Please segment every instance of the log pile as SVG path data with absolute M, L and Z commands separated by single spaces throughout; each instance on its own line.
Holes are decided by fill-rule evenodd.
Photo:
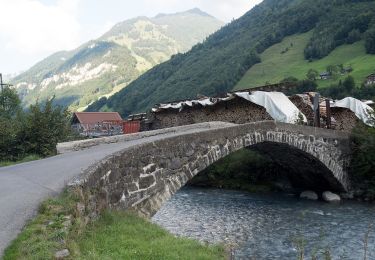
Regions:
M 333 107 L 335 108 L 331 108 L 331 113 L 334 120 L 332 123 L 332 128 L 336 130 L 347 131 L 351 131 L 356 125 L 359 121 L 360 121 L 352 111 L 348 109 L 344 108 L 343 108 Z

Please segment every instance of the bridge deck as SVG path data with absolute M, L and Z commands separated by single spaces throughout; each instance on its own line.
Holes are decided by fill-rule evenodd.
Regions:
M 200 124 L 161 130 L 148 132 L 147 134 L 138 134 L 125 139 L 117 140 L 117 143 L 112 143 L 108 138 L 104 141 L 98 140 L 87 146 L 93 146 L 85 150 L 69 152 L 69 148 L 65 147 L 65 153 L 60 155 L 45 159 L 7 167 L 0 168 L 0 257 L 5 248 L 17 235 L 21 230 L 27 221 L 32 218 L 36 214 L 39 204 L 47 198 L 59 194 L 64 188 L 67 183 L 75 177 L 79 176 L 83 170 L 87 169 L 89 166 L 111 154 L 137 145 L 147 143 L 166 138 L 221 128 L 233 125 L 233 124 L 218 122 Z

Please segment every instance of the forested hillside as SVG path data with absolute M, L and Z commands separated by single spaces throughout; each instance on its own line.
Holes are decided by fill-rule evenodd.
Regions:
M 309 71 L 313 69 L 316 73 L 316 82 L 320 88 L 326 88 L 333 84 L 337 84 L 340 80 L 344 80 L 349 75 L 353 77 L 357 86 L 360 86 L 369 74 L 375 72 L 375 55 L 366 53 L 364 41 L 358 41 L 352 44 L 345 44 L 334 49 L 333 51 L 323 58 L 311 61 L 304 59 L 304 50 L 313 32 L 298 34 L 286 37 L 281 43 L 276 44 L 269 48 L 260 55 L 262 62 L 255 65 L 246 72 L 242 79 L 238 82 L 234 89 L 238 90 L 261 85 L 278 83 L 286 78 L 294 77 L 301 81 L 306 78 Z M 339 73 L 334 77 L 324 80 L 320 79 L 319 74 L 327 71 L 327 67 L 340 64 L 345 68 L 349 68 L 353 71 L 349 73 Z
M 103 96 L 110 96 L 125 87 L 140 75 L 154 66 L 169 59 L 174 54 L 187 51 L 195 44 L 203 41 L 206 37 L 220 28 L 224 23 L 196 8 L 182 13 L 159 15 L 153 18 L 139 17 L 116 24 L 113 28 L 98 39 L 90 41 L 71 51 L 62 51 L 48 57 L 12 80 L 12 81 L 21 97 L 24 107 L 33 104 L 36 100 L 43 101 L 54 95 L 56 96 L 55 103 L 76 109 L 84 107 Z
M 311 31 L 311 35 L 304 49 L 304 59 L 312 61 L 320 59 L 328 55 L 335 49 L 343 44 L 356 42 L 363 39 L 367 53 L 371 54 L 375 53 L 375 1 L 343 0 L 330 1 L 322 0 L 311 1 L 307 0 L 265 0 L 242 17 L 229 24 L 211 36 L 202 44 L 195 45 L 190 52 L 173 56 L 171 60 L 153 68 L 133 82 L 125 89 L 108 99 L 104 98 L 95 103 L 88 108 L 89 111 L 106 110 L 113 110 L 118 111 L 123 115 L 144 111 L 157 103 L 188 98 L 194 98 L 197 94 L 214 95 L 228 91 L 234 88 L 247 71 L 253 66 L 261 61 L 260 55 L 267 49 L 275 44 L 279 43 L 287 36 L 303 33 Z

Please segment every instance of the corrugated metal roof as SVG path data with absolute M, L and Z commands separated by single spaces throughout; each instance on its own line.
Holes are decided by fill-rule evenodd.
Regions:
M 73 114 L 77 117 L 77 118 L 80 123 L 83 124 L 91 124 L 100 123 L 104 121 L 122 121 L 122 119 L 118 112 L 77 112 Z

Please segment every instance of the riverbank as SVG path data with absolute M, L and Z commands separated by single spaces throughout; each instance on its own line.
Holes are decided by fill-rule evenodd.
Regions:
M 91 222 L 81 211 L 79 200 L 73 193 L 64 192 L 60 197 L 45 201 L 41 206 L 38 214 L 24 229 L 18 237 L 4 252 L 4 260 L 23 259 L 52 259 L 62 257 L 66 259 L 167 259 L 226 259 L 226 253 L 222 245 L 205 245 L 195 240 L 176 237 L 157 225 L 132 213 L 109 211 L 105 212 L 96 220 Z

